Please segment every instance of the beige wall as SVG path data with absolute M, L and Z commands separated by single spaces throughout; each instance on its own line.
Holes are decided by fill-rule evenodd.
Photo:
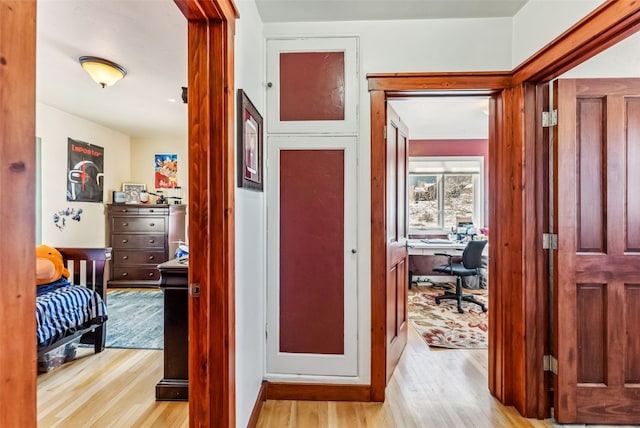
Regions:
M 178 184 L 182 189 L 182 198 L 183 203 L 187 203 L 188 199 L 188 156 L 187 135 L 183 137 L 172 137 L 152 138 L 146 139 L 138 138 L 132 139 L 130 155 L 130 178 L 131 182 L 145 184 L 148 191 L 155 193 L 155 178 L 154 165 L 155 155 L 167 153 L 178 155 Z M 163 189 L 166 195 L 172 196 L 173 189 Z M 151 201 L 155 201 L 155 197 L 151 197 Z
M 154 155 L 162 153 L 177 153 L 179 165 L 178 174 L 178 182 L 183 188 L 183 202 L 187 202 L 188 170 L 187 137 L 144 139 L 132 140 L 129 136 L 41 103 L 37 103 L 36 135 L 41 138 L 42 156 L 42 192 L 41 211 L 42 243 L 53 246 L 64 247 L 103 247 L 107 243 L 105 227 L 106 218 L 104 204 L 112 202 L 112 191 L 122 189 L 122 183 L 145 183 L 150 190 L 154 192 Z M 104 171 L 105 175 L 103 203 L 71 202 L 66 200 L 68 137 L 104 147 Z M 66 225 L 62 230 L 55 226 L 53 219 L 54 214 L 62 210 L 79 208 L 83 210 L 80 221 L 73 221 L 70 217 L 66 218 Z
M 36 110 L 36 136 L 41 138 L 42 143 L 42 243 L 53 246 L 88 247 L 96 246 L 101 247 L 105 246 L 105 211 L 103 203 L 71 202 L 66 200 L 68 137 L 96 145 L 104 148 L 104 203 L 110 201 L 111 191 L 120 188 L 122 181 L 128 179 L 130 171 L 130 138 L 126 135 L 38 102 Z M 56 227 L 53 221 L 53 215 L 59 211 L 68 209 L 82 209 L 81 220 L 77 221 L 67 218 L 65 227 L 61 230 Z

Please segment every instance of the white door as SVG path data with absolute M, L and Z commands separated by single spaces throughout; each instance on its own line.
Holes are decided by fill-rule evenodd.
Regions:
M 268 138 L 267 173 L 268 198 L 267 227 L 267 267 L 268 273 L 267 306 L 267 377 L 274 379 L 281 375 L 336 376 L 357 376 L 357 344 L 358 311 L 356 265 L 357 260 L 356 235 L 356 137 L 340 137 L 285 136 Z

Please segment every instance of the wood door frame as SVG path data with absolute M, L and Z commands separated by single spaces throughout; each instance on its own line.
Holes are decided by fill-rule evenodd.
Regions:
M 385 350 L 384 335 L 384 314 L 379 309 L 384 301 L 384 263 L 385 179 L 383 141 L 384 105 L 388 95 L 402 93 L 409 94 L 427 90 L 448 91 L 487 89 L 495 85 L 490 110 L 490 219 L 494 225 L 500 217 L 500 227 L 490 227 L 490 275 L 495 286 L 489 287 L 492 306 L 490 313 L 489 390 L 505 405 L 514 405 L 523 416 L 539 418 L 549 417 L 550 403 L 548 396 L 549 378 L 543 371 L 543 358 L 549 342 L 548 322 L 549 306 L 545 298 L 548 288 L 545 254 L 541 244 L 541 234 L 547 227 L 543 186 L 547 176 L 538 113 L 542 104 L 541 95 L 537 95 L 538 86 L 560 75 L 634 33 L 640 30 L 640 4 L 616 0 L 610 0 L 603 4 L 545 47 L 510 72 L 454 73 L 401 73 L 368 75 L 371 107 L 371 395 L 372 401 L 383 401 L 385 388 L 384 373 Z M 516 209 L 501 212 L 497 210 L 502 202 Z M 521 214 L 509 216 L 505 221 L 504 212 Z
M 0 322 L 8 332 L 17 331 L 33 321 L 32 309 L 35 305 L 35 294 L 31 285 L 35 274 L 32 262 L 34 249 L 30 239 L 34 234 L 35 209 L 29 189 L 35 176 L 33 142 L 35 135 L 35 0 L 13 1 L 9 13 L 7 3 L 3 0 L 0 4 L 0 27 L 9 34 L 18 34 L 13 29 L 20 28 L 20 44 L 10 37 L 0 38 L 2 48 L 0 105 L 12 107 L 4 109 L 12 114 L 0 131 L 3 150 L 11 155 L 0 175 L 15 184 L 4 199 L 14 201 L 3 205 L 1 218 L 11 227 L 2 228 L 7 235 L 0 245 L 0 257 L 4 279 L 15 278 L 15 288 L 1 288 L 3 309 L 0 313 Z M 640 29 L 640 4 L 615 0 L 606 3 L 513 71 L 513 84 L 520 85 L 527 81 L 544 81 L 559 75 Z M 4 355 L 7 363 L 0 366 L 11 369 L 12 376 L 6 377 L 0 388 L 0 411 L 1 426 L 36 426 L 36 394 L 35 351 L 31 340 L 25 335 L 11 338 L 2 337 L 2 343 L 10 343 L 12 351 Z M 190 0 L 178 3 L 186 16 L 232 16 L 233 4 L 231 0 L 213 0 L 200 2 Z M 189 124 L 209 123 L 224 147 L 215 150 L 228 150 L 233 133 L 233 119 L 217 123 L 207 119 L 209 112 L 204 109 L 190 112 Z M 213 232 L 206 234 L 198 248 L 208 254 L 223 255 L 233 263 L 233 242 L 229 243 L 229 230 L 233 234 L 229 221 L 219 221 L 228 227 L 218 240 L 213 240 Z M 380 385 L 373 370 L 380 345 L 373 341 L 380 327 L 373 319 L 375 312 L 372 306 L 372 360 L 371 399 L 384 395 L 384 385 Z M 372 204 L 372 303 L 377 299 L 375 283 L 378 279 L 374 267 L 380 251 L 373 253 L 377 241 L 373 239 L 382 219 Z M 225 180 L 226 173 L 204 161 L 197 164 L 197 179 L 190 177 L 189 185 L 196 185 L 209 172 L 214 182 Z M 203 276 L 225 280 L 230 268 L 219 259 L 211 259 L 211 264 L 201 267 Z M 233 91 L 221 92 L 219 84 L 208 105 L 228 106 L 223 110 L 232 117 Z M 209 420 L 222 420 L 228 427 L 232 416 L 224 417 L 216 405 L 209 413 L 206 401 L 200 405 L 203 423 Z M 233 66 L 233 49 L 210 59 L 213 69 L 227 70 Z M 216 354 L 218 359 L 233 361 L 234 355 L 229 347 L 213 345 L 204 357 L 209 365 L 208 352 Z M 525 400 L 517 408 L 524 416 L 537 417 L 535 402 L 527 392 Z M 225 47 L 233 33 L 225 23 L 212 37 Z M 197 195 L 190 196 L 190 205 L 207 206 L 209 196 L 200 190 Z M 213 311 L 202 315 L 201 324 L 210 325 L 209 315 L 224 320 L 229 314 Z M 224 289 L 229 298 L 233 298 L 234 283 L 219 281 L 215 287 Z M 224 336 L 235 339 L 235 326 L 227 324 Z M 526 105 L 525 110 L 516 112 L 523 120 L 534 116 Z M 518 137 L 530 145 L 535 136 L 527 133 Z M 190 221 L 190 234 L 199 233 L 199 223 Z M 193 49 L 209 52 L 206 44 L 194 43 Z M 235 412 L 226 398 L 223 406 L 228 414 Z M 20 221 L 15 221 L 14 210 L 22 212 Z M 378 90 L 371 97 L 384 96 L 384 91 Z M 372 197 L 377 186 L 372 177 Z M 372 150 L 377 135 L 372 131 Z M 194 400 L 211 400 L 195 395 Z M 233 217 L 233 204 L 227 215 Z M 376 166 L 372 151 L 372 170 Z M 523 86 L 525 94 L 533 90 Z M 189 58 L 190 68 L 195 59 Z M 14 188 L 24 189 L 15 193 Z M 211 187 L 222 185 L 211 183 Z M 16 150 L 7 151 L 10 146 Z
M 234 196 L 235 192 L 234 131 L 234 44 L 235 20 L 240 16 L 232 0 L 174 0 L 188 21 L 188 102 L 189 200 L 189 217 L 190 251 L 189 284 L 200 284 L 200 297 L 190 298 L 189 311 L 189 418 L 190 426 L 234 427 L 236 423 L 235 322 Z
M 424 95 L 430 91 L 437 91 L 439 96 L 445 91 L 450 94 L 473 91 L 475 95 L 490 95 L 494 100 L 502 98 L 503 90 L 511 85 L 511 74 L 507 72 L 493 72 L 489 73 L 418 73 L 396 74 L 368 74 L 371 108 L 371 297 L 371 401 L 384 401 L 386 382 L 386 337 L 385 326 L 386 314 L 379 308 L 385 308 L 386 296 L 386 152 L 384 129 L 386 122 L 386 101 L 395 95 L 416 96 Z M 496 121 L 490 128 L 489 149 L 491 162 L 491 153 L 504 133 L 493 131 L 495 127 L 500 125 L 501 121 Z M 495 102 L 491 102 L 491 117 L 503 117 L 495 114 Z
M 0 358 L 0 426 L 14 427 L 26 427 L 35 426 L 37 421 L 37 374 L 36 365 L 37 353 L 33 334 L 37 331 L 34 311 L 36 306 L 35 267 L 35 212 L 36 142 L 36 90 L 35 85 L 36 63 L 36 0 L 0 1 L 0 122 L 0 148 L 2 163 L 0 171 L 0 195 L 5 202 L 0 209 L 0 226 L 4 236 L 0 244 L 0 271 L 2 276 L 0 321 L 4 327 L 0 332 L 0 342 L 3 348 Z

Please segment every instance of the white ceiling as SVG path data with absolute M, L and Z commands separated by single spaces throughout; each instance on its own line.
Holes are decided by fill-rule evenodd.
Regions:
M 172 0 L 39 0 L 37 23 L 37 100 L 46 104 L 132 136 L 142 138 L 163 135 L 186 136 L 187 108 L 180 100 L 181 88 L 187 81 L 187 40 L 186 21 Z M 338 0 L 258 0 L 257 5 L 264 22 L 283 21 L 316 21 L 378 19 L 414 19 L 511 16 L 524 4 L 525 0 L 392 0 Z M 104 89 L 90 79 L 80 66 L 77 59 L 82 55 L 98 56 L 114 61 L 127 69 L 128 73 L 124 80 Z
M 402 120 L 409 127 L 409 139 L 487 139 L 489 130 L 488 110 L 489 108 L 488 97 L 468 97 L 431 97 L 396 100 L 389 101 Z
M 172 0 L 135 1 L 130 0 L 39 0 L 37 22 L 37 97 L 38 101 L 135 137 L 146 137 L 158 135 L 186 135 L 187 107 L 181 100 L 181 87 L 187 85 L 187 21 Z M 122 65 L 129 72 L 122 81 L 103 89 L 89 77 L 79 64 L 78 57 L 85 55 L 102 57 Z
M 257 7 L 263 22 L 322 21 L 384 20 L 419 19 L 472 18 L 485 17 L 512 17 L 528 0 L 256 0 Z

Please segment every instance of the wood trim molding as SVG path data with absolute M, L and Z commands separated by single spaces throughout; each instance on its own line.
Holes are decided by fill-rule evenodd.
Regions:
M 174 2 L 188 20 L 193 21 L 224 21 L 231 22 L 239 17 L 239 13 L 233 0 L 174 0 Z
M 624 0 L 608 0 L 599 7 L 531 57 L 526 60 L 512 71 L 514 84 L 519 84 L 526 81 L 546 81 L 551 80 L 590 58 L 594 56 L 634 33 L 640 30 L 640 2 Z
M 271 400 L 297 400 L 320 401 L 358 401 L 365 402 L 369 401 L 370 393 L 370 385 L 338 384 L 293 383 L 283 382 L 267 382 L 267 388 L 266 399 Z
M 259 391 L 252 411 L 249 420 L 247 424 L 247 428 L 256 428 L 258 424 L 259 417 L 264 403 L 267 399 L 267 388 L 268 382 L 263 380 Z
M 459 72 L 437 73 L 371 73 L 367 75 L 369 91 L 377 91 L 381 90 L 387 92 L 400 91 L 404 92 L 409 91 L 454 91 L 469 90 L 477 94 L 486 93 L 511 86 L 512 78 L 512 73 L 508 71 L 500 71 L 496 72 Z
M 385 300 L 386 280 L 386 241 L 385 237 L 386 215 L 386 157 L 384 129 L 386 124 L 386 103 L 384 91 L 374 90 L 370 92 L 371 106 L 371 348 L 371 388 L 370 401 L 384 402 L 386 382 L 386 312 L 381 308 L 386 308 Z
M 384 154 L 380 147 L 384 140 L 378 123 L 385 123 L 377 115 L 383 114 L 386 98 L 419 95 L 467 93 L 479 90 L 494 96 L 490 107 L 494 128 L 490 133 L 490 181 L 492 186 L 490 205 L 492 221 L 501 220 L 500 228 L 490 228 L 490 275 L 498 286 L 490 288 L 493 309 L 490 313 L 489 388 L 505 405 L 513 404 L 523 416 L 542 418 L 548 416 L 550 404 L 547 395 L 545 374 L 541 370 L 541 362 L 548 345 L 548 301 L 545 297 L 545 255 L 538 238 L 546 222 L 540 186 L 534 185 L 545 175 L 536 116 L 540 101 L 533 88 L 533 84 L 553 78 L 609 47 L 640 29 L 640 2 L 610 0 L 511 72 L 457 73 L 404 73 L 368 74 L 371 97 L 371 225 L 372 374 L 371 397 L 374 402 L 384 398 L 384 365 L 385 351 L 383 314 L 378 305 L 385 294 L 379 266 L 384 266 L 384 227 L 384 192 L 379 192 L 379 186 L 384 186 Z M 511 284 L 502 289 L 499 284 Z M 504 218 L 507 211 L 514 214 Z
M 2 276 L 0 322 L 3 327 L 0 331 L 0 343 L 3 350 L 0 354 L 0 427 L 28 427 L 37 425 L 36 345 L 32 335 L 36 330 L 34 311 L 36 305 L 35 272 L 34 266 L 35 254 L 35 195 L 36 131 L 36 90 L 35 86 L 36 58 L 36 1 L 26 1 L 0 1 L 0 127 L 0 143 L 2 147 L 2 166 L 0 170 L 0 195 L 5 202 L 0 209 L 0 229 L 4 235 L 0 247 L 0 269 Z
M 497 311 L 490 310 L 488 314 L 489 324 L 494 326 L 491 339 L 488 345 L 488 352 L 490 356 L 488 363 L 488 384 L 490 392 L 502 402 L 505 402 L 504 371 L 505 359 L 503 353 L 503 349 L 501 345 L 504 341 L 505 334 L 504 330 L 505 324 L 504 319 L 498 317 Z M 504 91 L 499 95 L 491 97 L 489 105 L 489 116 L 490 120 L 489 133 L 489 144 L 488 171 L 494 171 L 498 170 L 496 151 L 500 146 L 497 142 L 504 138 L 504 132 L 499 125 L 505 122 L 504 115 L 505 95 Z M 490 286 L 489 291 L 489 301 L 493 307 L 503 307 L 502 295 L 498 293 L 493 293 Z M 488 270 L 490 275 L 498 271 L 495 259 L 492 255 L 492 244 L 489 249 L 490 253 Z M 496 198 L 490 198 L 489 209 L 489 218 L 493 219 L 500 214 L 493 204 Z M 496 175 L 489 173 L 489 188 L 495 188 L 498 179 Z M 497 229 L 489 227 L 489 242 L 496 242 Z
M 189 228 L 191 247 L 189 282 L 200 284 L 200 297 L 190 299 L 189 323 L 190 327 L 189 371 L 190 385 L 189 416 L 191 426 L 236 427 L 235 353 L 235 335 L 234 196 L 235 192 L 234 133 L 234 35 L 237 12 L 231 0 L 177 0 L 176 4 L 188 19 L 189 157 L 200 161 L 189 163 Z

